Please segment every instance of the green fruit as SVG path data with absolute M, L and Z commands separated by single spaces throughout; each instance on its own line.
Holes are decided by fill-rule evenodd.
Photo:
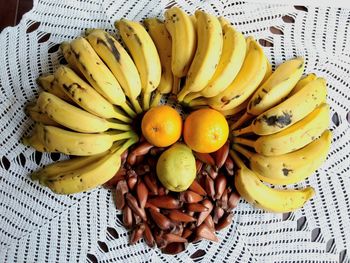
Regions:
M 194 180 L 196 176 L 196 167 L 195 158 L 192 153 L 191 149 L 185 145 L 181 143 L 176 143 L 167 150 L 162 153 L 158 160 L 156 169 L 158 178 L 161 182 L 163 186 L 172 191 L 179 192 L 186 190 L 190 186 Z

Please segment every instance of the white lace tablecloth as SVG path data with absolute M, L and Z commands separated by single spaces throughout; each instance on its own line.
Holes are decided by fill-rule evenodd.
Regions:
M 350 232 L 350 74 L 350 10 L 338 8 L 325 8 L 259 4 L 240 1 L 219 0 L 215 1 L 195 0 L 162 1 L 148 0 L 131 1 L 125 0 L 59 0 L 34 0 L 34 9 L 27 13 L 17 27 L 5 29 L 0 36 L 0 250 L 0 262 L 191 262 L 349 262 Z M 175 4 L 191 13 L 200 8 L 217 15 L 225 16 L 246 35 L 253 35 L 265 45 L 264 49 L 274 65 L 292 57 L 300 55 L 306 57 L 306 72 L 313 72 L 328 79 L 329 95 L 328 99 L 332 110 L 332 121 L 331 128 L 334 134 L 333 144 L 328 159 L 315 175 L 300 185 L 312 185 L 317 191 L 316 196 L 299 211 L 286 214 L 270 214 L 253 208 L 242 200 L 235 212 L 233 225 L 219 233 L 220 243 L 202 242 L 189 245 L 187 251 L 177 256 L 162 255 L 158 250 L 150 249 L 142 242 L 132 246 L 128 246 L 128 234 L 121 224 L 119 213 L 114 207 L 113 192 L 101 188 L 85 193 L 69 196 L 58 196 L 29 179 L 27 174 L 46 164 L 65 156 L 57 154 L 41 154 L 20 143 L 21 136 L 30 133 L 33 123 L 23 112 L 24 105 L 39 95 L 35 80 L 40 74 L 53 71 L 60 63 L 62 56 L 57 45 L 64 40 L 72 39 L 81 34 L 87 28 L 104 28 L 114 31 L 113 22 L 122 17 L 139 20 L 152 16 L 162 16 L 164 9 Z

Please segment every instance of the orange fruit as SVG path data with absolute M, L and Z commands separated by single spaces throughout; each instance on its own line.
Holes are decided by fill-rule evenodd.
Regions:
M 142 132 L 147 141 L 152 144 L 158 147 L 166 147 L 176 142 L 180 138 L 182 130 L 182 119 L 179 113 L 174 109 L 169 106 L 165 105 L 161 105 L 150 109 L 143 117 L 141 125 Z
M 224 116 L 219 112 L 215 110 L 207 108 L 209 109 L 202 109 L 192 112 L 186 119 L 184 125 L 184 130 L 183 134 L 185 143 L 193 150 L 197 152 L 204 153 L 208 153 L 216 151 L 224 145 L 228 138 L 229 132 L 229 127 L 227 122 Z

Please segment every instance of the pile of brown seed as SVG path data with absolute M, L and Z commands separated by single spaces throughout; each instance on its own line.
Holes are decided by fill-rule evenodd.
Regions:
M 125 152 L 122 156 L 122 165 L 118 173 L 105 185 L 116 190 L 116 208 L 122 210 L 123 216 L 123 224 L 127 229 L 131 229 L 130 241 L 131 245 L 137 242 L 143 237 L 148 246 L 153 247 L 157 245 L 163 253 L 174 254 L 184 251 L 188 243 L 197 241 L 201 239 L 207 239 L 213 241 L 218 241 L 215 232 L 229 226 L 233 217 L 233 210 L 236 206 L 240 197 L 234 189 L 233 180 L 234 171 L 233 162 L 229 155 L 229 143 L 227 142 L 223 147 L 213 154 L 202 154 L 196 153 L 197 178 L 187 190 L 179 193 L 170 191 L 163 187 L 156 175 L 156 164 L 160 154 L 166 149 L 152 146 L 148 142 L 142 141 L 129 152 Z

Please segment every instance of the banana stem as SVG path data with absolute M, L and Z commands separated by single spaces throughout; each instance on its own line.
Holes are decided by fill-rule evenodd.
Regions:
M 254 116 L 252 115 L 247 112 L 245 112 L 239 119 L 232 124 L 230 128 L 231 130 L 232 131 L 236 129 L 242 125 L 244 123 L 249 120 Z
M 115 113 L 114 116 L 115 119 L 122 121 L 126 123 L 131 123 L 132 121 L 133 120 L 123 114 L 115 107 L 114 110 Z
M 233 159 L 234 161 L 240 169 L 244 168 L 246 167 L 244 163 L 240 157 L 239 159 L 239 157 L 234 151 L 230 150 L 230 155 Z
M 237 143 L 249 146 L 253 148 L 255 147 L 255 141 L 243 138 L 238 137 L 234 137 L 233 139 L 233 143 Z
M 233 149 L 237 151 L 243 155 L 248 159 L 250 159 L 253 155 L 253 153 L 241 146 L 237 144 L 233 144 Z
M 190 104 L 191 101 L 201 96 L 202 95 L 198 92 L 194 92 L 196 93 L 191 93 L 186 96 L 185 97 L 183 101 L 184 102 L 187 104 Z
M 189 102 L 191 103 L 187 104 L 190 106 L 188 107 L 192 107 L 203 106 L 207 105 L 207 103 L 206 98 L 197 98 L 199 99 L 195 99 Z
M 128 131 L 126 132 L 115 134 L 111 133 L 110 135 L 111 135 L 113 140 L 116 141 L 126 139 L 128 139 L 135 136 L 135 133 L 132 131 Z
M 133 118 L 136 117 L 136 114 L 129 105 L 125 102 L 123 103 L 120 105 L 119 105 L 129 116 Z
M 186 86 L 177 94 L 177 98 L 179 102 L 182 102 L 187 94 L 190 93 L 186 90 Z
M 173 76 L 173 80 L 172 93 L 176 95 L 177 95 L 180 89 L 180 78 L 179 78 L 175 76 Z
M 137 135 L 135 133 L 134 136 L 133 136 L 126 141 L 116 152 L 116 153 L 121 154 L 132 145 L 136 143 L 138 140 L 139 139 Z
M 150 108 L 151 93 L 144 93 L 143 96 L 143 110 L 146 111 Z
M 128 131 L 132 130 L 132 127 L 130 125 L 126 124 L 122 124 L 118 123 L 110 122 L 109 128 L 118 130 L 123 131 Z
M 130 100 L 137 114 L 139 114 L 143 112 L 142 108 L 140 104 L 136 98 L 130 98 Z
M 156 93 L 150 106 L 152 108 L 158 106 L 160 103 L 161 97 L 162 99 L 162 94 L 160 92 L 156 92 Z
M 232 133 L 233 136 L 239 136 L 243 134 L 251 133 L 253 132 L 251 124 L 250 126 L 234 131 Z

